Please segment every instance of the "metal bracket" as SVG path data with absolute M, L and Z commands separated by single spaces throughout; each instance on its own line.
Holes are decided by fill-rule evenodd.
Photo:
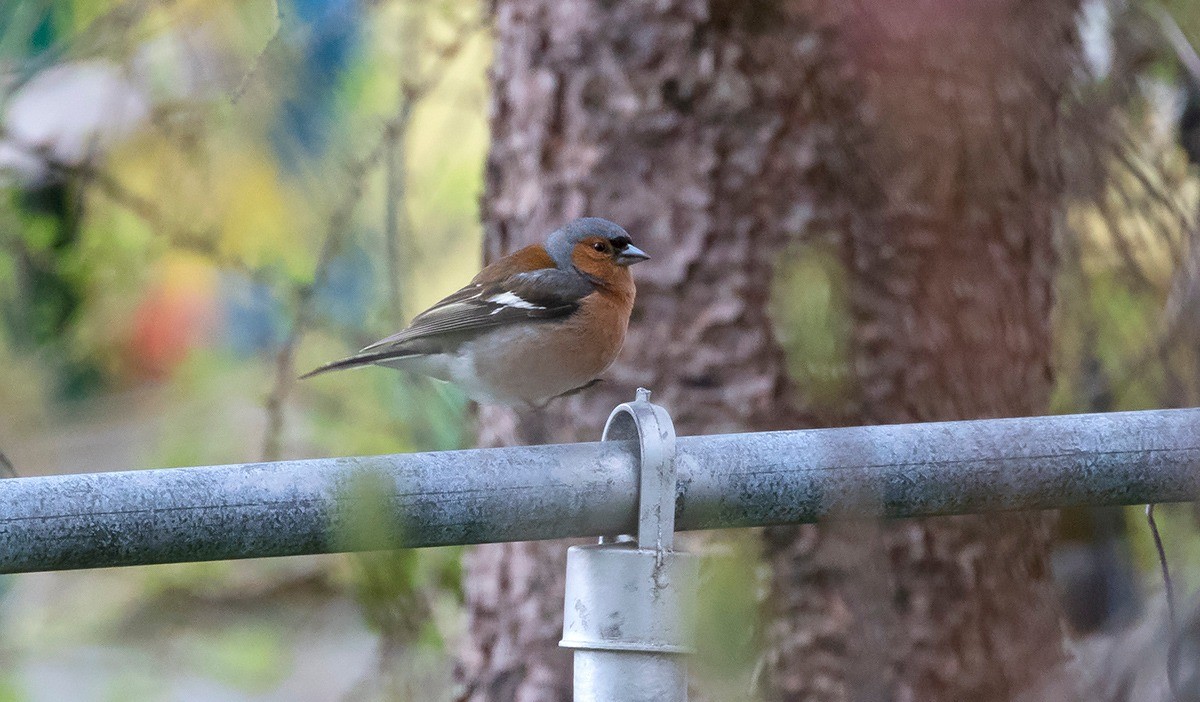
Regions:
M 574 649 L 574 698 L 576 702 L 687 702 L 686 653 L 691 653 L 698 568 L 697 557 L 673 550 L 676 487 L 674 427 L 666 410 L 649 402 L 650 391 L 639 388 L 635 401 L 615 407 L 606 424 L 602 440 L 638 440 L 639 502 L 636 541 L 626 537 L 589 546 L 573 546 L 568 551 L 563 637 L 559 645 Z
M 638 548 L 670 551 L 673 547 L 676 487 L 675 454 L 676 436 L 672 420 L 665 409 L 649 402 L 651 392 L 644 388 L 638 388 L 635 401 L 618 405 L 609 416 L 601 440 L 637 440 L 639 452 L 639 513 L 637 537 Z

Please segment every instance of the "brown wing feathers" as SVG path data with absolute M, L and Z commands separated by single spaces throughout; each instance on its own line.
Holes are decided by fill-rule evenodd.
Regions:
M 514 273 L 494 282 L 480 274 L 473 283 L 451 295 L 416 317 L 405 330 L 369 346 L 353 356 L 324 365 L 302 376 L 306 378 L 329 371 L 362 366 L 402 357 L 449 351 L 458 345 L 480 334 L 504 325 L 563 319 L 576 311 L 582 298 L 592 293 L 595 288 L 589 280 L 573 271 L 564 271 L 554 268 Z M 513 255 L 524 255 L 527 249 Z

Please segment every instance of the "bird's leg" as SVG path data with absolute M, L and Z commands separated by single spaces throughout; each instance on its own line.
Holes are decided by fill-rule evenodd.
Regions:
M 568 397 L 588 389 L 604 381 L 602 378 L 596 378 L 580 386 L 567 391 L 551 398 L 541 405 L 542 408 L 551 401 L 555 399 Z

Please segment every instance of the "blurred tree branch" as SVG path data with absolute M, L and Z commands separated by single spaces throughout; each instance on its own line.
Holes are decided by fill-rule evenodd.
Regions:
M 287 16 L 283 8 L 283 0 L 274 0 L 274 6 L 276 21 L 275 29 L 262 48 L 257 54 L 229 97 L 229 102 L 236 105 L 259 74 L 263 65 L 271 59 L 274 53 L 278 51 Z
M 412 224 L 408 215 L 407 200 L 408 189 L 407 146 L 412 117 L 418 103 L 440 84 L 454 60 L 473 36 L 485 26 L 485 22 L 475 18 L 461 19 L 456 23 L 449 39 L 439 45 L 432 45 L 429 51 L 434 57 L 432 64 L 423 68 L 420 61 L 421 41 L 427 34 L 425 11 L 414 3 L 406 2 L 404 9 L 405 16 L 401 26 L 401 51 L 398 69 L 399 83 L 399 102 L 395 117 L 388 127 L 388 154 L 386 164 L 386 188 L 384 222 L 385 254 L 387 264 L 389 320 L 398 327 L 404 323 L 404 287 L 411 273 L 412 249 L 405 250 L 404 242 L 412 240 Z
M 1164 36 L 1172 48 L 1181 66 L 1193 81 L 1200 83 L 1200 55 L 1192 45 L 1179 25 L 1167 10 L 1161 6 L 1156 6 L 1154 11 Z
M 54 170 L 83 178 L 86 182 L 96 186 L 97 190 L 111 201 L 136 215 L 154 230 L 166 236 L 173 247 L 201 255 L 220 266 L 249 271 L 245 263 L 236 258 L 225 255 L 217 246 L 217 234 L 214 230 L 203 231 L 191 229 L 175 221 L 158 207 L 155 202 L 132 191 L 105 170 L 86 162 L 76 166 L 66 166 L 59 164 L 50 164 Z
M 296 370 L 294 366 L 296 349 L 313 322 L 313 295 L 327 277 L 329 264 L 340 249 L 354 208 L 363 193 L 365 176 L 386 156 L 385 234 L 390 316 L 397 325 L 403 322 L 403 283 L 407 279 L 401 242 L 412 236 L 406 206 L 408 173 L 405 164 L 407 137 L 417 105 L 441 83 L 451 64 L 467 43 L 486 24 L 478 19 L 470 18 L 457 21 L 448 40 L 433 47 L 434 61 L 423 69 L 416 60 L 417 42 L 406 43 L 401 62 L 399 100 L 393 116 L 384 126 L 381 139 L 369 152 L 365 159 L 351 168 L 351 187 L 346 199 L 332 214 L 311 283 L 295 292 L 296 308 L 291 331 L 276 355 L 275 383 L 266 400 L 267 424 L 262 451 L 263 460 L 277 460 L 281 455 L 284 409 L 295 380 Z M 408 8 L 418 15 L 405 24 L 420 37 L 425 31 L 413 23 L 422 22 L 419 6 Z
M 1152 537 L 1162 576 L 1168 616 L 1168 645 L 1166 667 L 1169 695 L 1176 702 L 1180 700 L 1178 676 L 1178 643 L 1179 633 L 1173 582 L 1170 572 L 1164 545 L 1155 516 L 1155 504 L 1146 504 L 1145 514 Z
M 1195 204 L 1189 200 L 1185 181 L 1195 176 L 1180 171 L 1175 145 L 1154 139 L 1144 115 L 1156 109 L 1153 96 L 1145 91 L 1142 79 L 1162 60 L 1179 65 L 1184 81 L 1196 81 L 1200 60 L 1175 21 L 1163 8 L 1153 5 L 1117 9 L 1112 19 L 1113 51 L 1111 70 L 1075 95 L 1066 114 L 1066 147 L 1075 165 L 1066 171 L 1070 190 L 1080 205 L 1093 208 L 1106 236 L 1099 238 L 1089 236 L 1088 225 L 1066 228 L 1066 236 L 1080 252 L 1066 261 L 1083 281 L 1111 274 L 1136 303 L 1158 305 L 1159 317 L 1150 335 L 1140 328 L 1122 333 L 1118 320 L 1107 319 L 1109 339 L 1115 333 L 1119 342 L 1115 354 L 1107 359 L 1108 389 L 1118 407 L 1135 392 L 1150 392 L 1155 404 L 1171 406 L 1200 391 L 1190 372 L 1180 376 L 1173 367 L 1183 360 L 1179 355 L 1196 356 L 1190 341 L 1200 332 L 1191 312 L 1200 301 L 1200 235 Z M 1068 371 L 1077 374 L 1079 389 L 1088 394 L 1089 358 L 1097 352 L 1086 343 Z M 1084 329 L 1100 330 L 1099 320 L 1116 304 L 1109 297 L 1101 308 L 1090 302 L 1082 307 Z M 1084 295 L 1090 301 L 1093 294 L 1085 284 Z M 1181 385 L 1196 385 L 1185 392 Z
M 111 202 L 135 215 L 155 232 L 165 237 L 172 247 L 200 255 L 220 266 L 242 271 L 253 276 L 254 272 L 242 261 L 235 257 L 226 255 L 217 244 L 217 233 L 214 229 L 199 230 L 187 226 L 167 214 L 155 201 L 132 190 L 103 168 L 97 165 L 95 158 L 86 159 L 78 163 L 68 163 L 57 160 L 44 150 L 17 142 L 0 127 L 0 140 L 38 160 L 48 173 L 56 177 L 79 178 L 84 186 L 90 185 Z M 87 189 L 80 187 L 80 198 Z
M 402 290 L 411 270 L 407 263 L 412 254 L 406 255 L 402 248 L 402 242 L 411 238 L 412 227 L 407 208 L 408 175 L 406 166 L 407 146 L 407 136 L 414 102 L 403 97 L 397 119 L 388 125 L 387 138 L 386 184 L 384 230 L 389 300 L 388 311 L 391 322 L 398 328 L 403 324 L 404 318 Z
M 18 476 L 14 466 L 4 453 L 0 450 L 0 478 L 13 478 Z
M 297 348 L 313 321 L 315 294 L 327 280 L 330 264 L 342 248 L 349 233 L 352 215 L 365 190 L 367 175 L 381 160 L 387 144 L 387 126 L 382 136 L 362 159 L 348 168 L 349 187 L 341 201 L 332 211 L 311 280 L 294 291 L 295 307 L 291 329 L 275 356 L 275 380 L 265 402 L 267 425 L 261 454 L 264 461 L 276 460 L 280 457 L 285 405 L 296 379 L 295 356 Z

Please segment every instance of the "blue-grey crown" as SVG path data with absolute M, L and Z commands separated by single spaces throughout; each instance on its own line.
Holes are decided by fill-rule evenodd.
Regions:
M 572 265 L 572 254 L 577 243 L 589 237 L 600 236 L 610 240 L 621 238 L 626 240 L 630 238 L 625 229 L 611 221 L 596 217 L 587 217 L 574 220 L 551 234 L 546 241 L 545 248 L 560 269 L 569 269 Z

